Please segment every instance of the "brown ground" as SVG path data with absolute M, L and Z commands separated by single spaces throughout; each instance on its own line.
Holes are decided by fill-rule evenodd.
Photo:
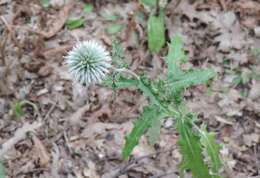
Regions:
M 124 135 L 132 128 L 132 121 L 136 118 L 147 101 L 139 92 L 131 90 L 122 90 L 118 92 L 115 100 L 111 90 L 98 86 L 83 88 L 72 83 L 65 66 L 63 56 L 77 40 L 96 39 L 103 41 L 110 49 L 113 36 L 106 33 L 106 29 L 115 24 L 122 24 L 125 28 L 115 35 L 125 49 L 132 70 L 139 71 L 144 71 L 152 78 L 161 74 L 166 69 L 162 57 L 167 52 L 163 49 L 159 55 L 151 55 L 147 49 L 147 39 L 145 33 L 146 19 L 131 15 L 141 11 L 148 13 L 148 9 L 142 10 L 137 2 L 104 0 L 100 2 L 96 2 L 94 11 L 87 13 L 83 11 L 84 1 L 77 0 L 65 4 L 63 0 L 50 0 L 50 7 L 44 10 L 38 0 L 0 0 L 0 145 L 0 156 L 7 171 L 7 177 L 18 178 L 32 177 L 49 178 L 100 178 L 110 178 L 114 177 L 127 178 L 177 178 L 178 171 L 177 167 L 180 157 L 176 144 L 177 135 L 174 129 L 170 127 L 171 119 L 165 122 L 159 139 L 154 147 L 149 146 L 143 137 L 139 146 L 134 150 L 132 161 L 128 162 L 121 160 L 121 149 L 124 142 Z M 260 178 L 260 51 L 260 1 L 246 0 L 202 0 L 194 1 L 182 0 L 177 7 L 173 0 L 167 5 L 167 14 L 166 25 L 168 38 L 177 32 L 183 35 L 187 54 L 190 59 L 188 65 L 196 67 L 212 67 L 219 73 L 209 89 L 204 86 L 194 87 L 186 92 L 187 101 L 190 109 L 198 113 L 201 119 L 208 123 L 210 130 L 217 132 L 218 142 L 222 144 L 221 154 L 225 161 L 223 176 L 233 178 Z M 68 30 L 64 25 L 65 19 L 83 16 L 86 20 L 84 26 L 73 30 Z M 20 100 L 28 100 L 36 105 L 37 111 L 30 104 L 24 107 L 24 116 L 18 119 L 14 117 L 14 105 Z M 119 19 L 111 21 L 107 18 L 115 14 Z M 26 130 L 33 131 L 28 134 L 22 135 Z M 36 124 L 41 121 L 41 126 Z

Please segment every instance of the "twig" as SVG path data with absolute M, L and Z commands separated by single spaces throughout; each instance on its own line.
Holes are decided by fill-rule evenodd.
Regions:
M 66 131 L 63 132 L 63 138 L 64 136 L 65 143 L 70 154 L 74 153 L 73 152 L 69 143 L 69 141 Z
M 121 72 L 129 74 L 133 76 L 137 79 L 139 80 L 140 78 L 137 74 L 130 70 L 126 68 L 121 68 L 117 69 L 119 68 L 114 68 L 112 65 L 111 68 L 117 72 Z
M 135 159 L 130 160 L 129 162 L 121 167 L 115 169 L 110 172 L 112 173 L 108 173 L 106 174 L 111 176 L 109 177 L 116 178 L 121 175 L 125 173 L 129 170 L 133 168 L 134 167 L 136 167 L 136 165 L 140 165 L 140 162 L 139 161 L 143 160 L 143 159 L 151 157 L 155 155 L 172 151 L 175 148 L 171 148 L 169 149 L 160 151 L 153 153 L 143 156 L 140 157 Z
M 26 133 L 28 132 L 32 132 L 39 128 L 42 124 L 41 122 L 35 122 L 31 124 L 29 123 L 25 123 L 22 127 L 17 130 L 16 131 L 13 137 L 11 138 L 7 141 L 1 146 L 0 155 L 0 159 L 2 159 L 7 151 L 8 151 L 18 142 L 26 137 Z
M 45 119 L 49 118 L 49 116 L 53 111 L 55 108 L 57 104 L 57 102 L 54 102 L 51 107 L 48 111 L 43 120 L 47 120 Z
M 8 24 L 8 23 L 4 17 L 2 15 L 0 19 L 3 21 L 3 22 L 7 28 L 7 29 L 10 33 L 12 30 L 12 26 Z
M 5 25 L 7 29 L 7 30 L 8 31 L 4 30 L 3 35 L 3 40 L 1 39 L 2 42 L 0 44 L 0 57 L 2 60 L 2 64 L 4 67 L 6 63 L 5 60 L 5 53 L 4 55 L 5 51 L 5 48 L 8 37 L 7 36 L 9 30 L 9 34 L 11 29 L 11 28 L 8 24 L 6 20 L 2 15 L 0 19 L 3 21 L 3 22 Z
M 14 45 L 18 47 L 18 58 L 20 59 L 22 56 L 22 48 L 20 44 L 17 40 L 14 33 L 13 32 L 13 26 L 12 22 L 11 24 L 8 23 L 6 19 L 5 19 L 2 15 L 0 19 L 2 20 L 6 27 L 10 36 L 10 39 L 13 41 Z

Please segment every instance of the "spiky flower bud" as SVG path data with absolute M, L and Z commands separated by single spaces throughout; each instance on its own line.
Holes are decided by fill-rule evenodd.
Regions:
M 78 42 L 73 48 L 72 50 L 68 52 L 67 56 L 65 57 L 66 61 L 66 63 L 69 69 L 69 73 L 72 75 L 75 80 L 84 85 L 98 83 L 100 83 L 104 78 L 109 71 L 110 66 L 111 58 L 108 51 L 101 45 L 97 42 L 92 40 L 90 41 Z

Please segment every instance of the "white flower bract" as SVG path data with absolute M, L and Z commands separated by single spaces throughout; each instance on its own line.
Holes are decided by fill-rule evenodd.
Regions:
M 65 57 L 67 66 L 68 66 L 69 72 L 73 77 L 75 80 L 84 85 L 90 84 L 99 83 L 102 81 L 109 71 L 109 69 L 111 66 L 111 58 L 108 51 L 101 45 L 97 42 L 92 40 L 91 41 L 87 41 L 79 42 L 74 46 L 72 50 L 68 52 L 67 56 Z

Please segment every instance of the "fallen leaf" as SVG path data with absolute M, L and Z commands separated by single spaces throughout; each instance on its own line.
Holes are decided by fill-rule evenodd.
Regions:
M 259 138 L 260 136 L 258 134 L 254 133 L 250 134 L 243 135 L 243 139 L 245 144 L 250 147 L 251 146 L 258 143 L 259 142 Z
M 21 140 L 25 138 L 26 137 L 26 133 L 29 132 L 35 131 L 37 129 L 42 126 L 42 123 L 38 122 L 35 122 L 31 124 L 29 123 L 25 123 L 21 128 L 17 129 L 13 137 L 11 138 L 1 145 L 0 154 L 0 158 L 6 156 L 6 152 L 7 152 L 17 143 Z
M 249 98 L 252 98 L 250 99 L 255 100 L 260 97 L 260 81 L 257 81 L 253 83 L 251 89 L 249 93 Z
M 47 151 L 45 147 L 41 141 L 37 136 L 33 135 L 32 137 L 34 144 L 34 150 L 33 154 L 34 153 L 37 160 L 38 162 L 39 160 L 39 165 L 42 167 L 47 167 L 50 161 L 50 157 L 48 152 Z
M 88 109 L 89 111 L 90 106 L 87 104 L 85 105 L 80 108 L 67 119 L 69 123 L 73 125 L 78 124 L 81 122 L 81 119 L 84 114 Z
M 55 21 L 51 24 L 53 24 L 51 28 L 46 32 L 42 31 L 36 32 L 44 36 L 45 39 L 48 39 L 52 37 L 57 34 L 64 25 L 68 17 L 69 13 L 72 8 L 74 4 L 73 0 L 72 2 L 71 0 L 69 3 L 64 6 L 62 10 L 60 10 L 60 11 L 56 18 L 55 17 Z
M 39 76 L 44 77 L 45 77 L 49 76 L 52 72 L 53 68 L 47 65 L 45 65 L 41 67 L 38 72 Z

